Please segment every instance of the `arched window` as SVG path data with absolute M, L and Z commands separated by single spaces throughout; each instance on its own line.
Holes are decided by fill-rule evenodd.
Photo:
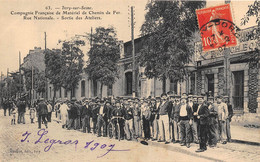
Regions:
M 85 81 L 83 79 L 81 82 L 81 97 L 85 97 Z

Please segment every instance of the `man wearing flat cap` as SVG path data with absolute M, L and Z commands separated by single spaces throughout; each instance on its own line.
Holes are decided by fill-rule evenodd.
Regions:
M 193 141 L 194 143 L 199 144 L 198 135 L 198 121 L 197 116 L 193 116 L 192 124 L 191 129 L 192 129 Z M 197 101 L 197 97 L 190 95 L 189 96 L 188 103 L 192 109 L 192 114 L 194 115 L 195 112 L 197 112 L 198 106 Z
M 86 132 L 90 133 L 90 128 L 91 130 L 90 125 L 91 109 L 88 101 L 86 99 L 83 103 L 82 110 L 82 121 L 83 133 L 87 133 Z
M 173 135 L 172 139 L 174 143 L 176 143 L 180 141 L 180 128 L 178 123 L 179 121 L 179 116 L 180 102 L 180 98 L 182 98 L 178 95 L 175 95 L 175 100 L 172 111 L 171 116 L 173 120 Z
M 76 102 L 76 98 L 74 96 L 71 100 L 71 103 L 69 111 L 68 110 L 69 116 L 69 122 L 68 127 L 67 129 L 69 130 L 73 128 L 76 130 L 77 122 L 78 110 L 77 106 L 75 102 Z
M 222 101 L 223 97 L 224 96 L 218 96 L 216 97 L 217 99 L 217 103 L 218 117 L 220 129 L 220 137 L 222 144 L 226 144 L 227 142 L 226 125 L 226 121 L 228 118 L 228 109 L 227 104 Z
M 231 102 L 230 104 L 229 96 L 224 96 L 223 99 L 226 104 L 227 104 L 228 110 L 228 119 L 226 121 L 226 125 L 227 139 L 228 142 L 231 142 L 231 138 L 230 123 L 233 116 L 233 110 Z
M 141 107 L 140 109 L 141 105 L 139 103 L 139 99 L 137 98 L 135 98 L 135 102 L 133 106 L 133 116 L 134 124 L 135 138 L 141 137 L 141 124 L 140 119 L 141 121 L 141 115 L 140 117 L 141 113 Z
M 157 111 L 156 106 L 156 102 L 155 98 L 151 98 L 151 102 L 149 106 L 150 106 L 151 113 L 150 122 L 151 124 L 150 125 L 152 126 L 152 130 L 151 137 L 152 135 L 152 140 L 157 140 L 158 136 L 158 129 L 157 131 L 158 127 L 158 122 L 156 118 Z
M 218 139 L 218 112 L 217 107 L 215 102 L 214 104 L 214 98 L 211 96 L 209 96 L 208 99 L 208 103 L 209 107 L 208 105 L 209 113 L 211 114 L 209 114 L 208 131 L 208 138 L 209 136 L 208 141 L 209 147 L 216 147 Z
M 37 107 L 38 119 L 38 128 L 41 129 L 41 125 L 42 121 L 43 121 L 47 129 L 48 127 L 47 123 L 47 119 L 48 111 L 47 104 L 45 103 L 43 98 L 40 98 L 40 102 Z
M 179 111 L 178 115 L 179 117 L 180 134 L 181 142 L 181 146 L 185 146 L 185 144 L 188 149 L 190 146 L 191 140 L 192 142 L 191 135 L 191 128 L 193 115 L 192 117 L 192 111 L 191 107 L 187 104 L 187 95 L 183 95 L 181 98 L 181 104 L 180 104 L 178 109 Z
M 130 141 L 131 139 L 132 141 L 134 133 L 133 126 L 133 114 L 132 103 L 131 105 L 129 104 L 133 101 L 131 99 L 127 99 L 129 100 L 125 103 L 124 115 L 125 121 L 125 127 L 126 139 Z
M 210 112 L 209 112 L 207 103 L 205 102 L 205 98 L 204 96 L 200 96 L 199 98 L 198 96 L 198 102 L 199 104 L 198 109 L 196 113 L 197 117 L 199 120 L 200 139 L 200 146 L 198 150 L 195 151 L 197 152 L 203 152 L 208 149 L 207 148 L 206 144 L 207 144 L 208 127 L 208 119 Z
M 124 120 L 121 118 L 124 117 L 125 110 L 124 112 L 124 110 L 121 106 L 119 101 L 116 102 L 116 107 L 112 110 L 111 115 L 113 117 L 112 122 L 115 127 L 116 127 L 117 122 L 119 122 L 120 131 L 120 135 L 122 141 L 124 138 Z M 118 131 L 116 129 L 116 134 L 118 135 Z M 118 137 L 120 136 L 118 136 L 116 136 Z
M 104 103 L 104 100 L 100 100 L 100 105 L 97 106 L 98 117 L 97 120 L 98 133 L 98 137 L 102 136 L 101 135 L 101 129 L 103 126 L 103 136 L 105 137 L 107 134 L 106 129 L 108 117 L 108 110 Z

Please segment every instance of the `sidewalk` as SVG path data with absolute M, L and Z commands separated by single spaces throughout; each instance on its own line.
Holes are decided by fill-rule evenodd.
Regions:
M 232 141 L 238 143 L 242 143 L 256 145 L 260 146 L 260 129 L 258 128 L 253 128 L 245 127 L 241 125 L 237 125 L 234 123 L 233 125 L 231 122 L 231 135 Z

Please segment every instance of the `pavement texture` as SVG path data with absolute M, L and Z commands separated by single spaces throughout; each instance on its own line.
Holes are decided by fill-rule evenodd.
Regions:
M 11 161 L 80 161 L 110 161 L 115 162 L 120 161 L 132 161 L 143 162 L 152 161 L 156 162 L 161 161 L 260 161 L 260 147 L 256 145 L 252 145 L 244 143 L 238 143 L 218 144 L 216 148 L 209 148 L 206 152 L 198 153 L 194 152 L 199 148 L 198 144 L 191 144 L 190 148 L 173 143 L 166 145 L 163 143 L 148 141 L 148 145 L 144 145 L 136 141 L 128 141 L 124 140 L 120 141 L 103 137 L 97 137 L 93 134 L 84 133 L 80 130 L 70 130 L 62 129 L 60 124 L 53 120 L 50 124 L 49 122 L 47 130 L 43 125 L 41 131 L 38 127 L 37 122 L 33 124 L 29 123 L 29 117 L 28 113 L 25 115 L 26 119 L 26 124 L 21 124 L 11 125 L 11 117 L 7 116 L 3 116 L 3 111 L 0 109 L 0 147 L 1 151 L 0 158 L 0 162 Z M 256 143 L 259 138 L 259 129 L 251 128 L 246 128 L 235 126 L 231 126 L 232 138 L 237 139 L 241 138 L 248 141 L 252 140 Z

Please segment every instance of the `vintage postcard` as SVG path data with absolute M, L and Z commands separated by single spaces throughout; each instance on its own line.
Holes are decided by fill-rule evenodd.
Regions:
M 113 162 L 217 161 L 260 161 L 260 54 L 259 50 L 260 38 L 260 2 L 256 0 L 204 0 L 75 0 L 0 0 L 0 69 L 1 73 L 0 90 L 0 162 L 17 161 L 105 161 Z

